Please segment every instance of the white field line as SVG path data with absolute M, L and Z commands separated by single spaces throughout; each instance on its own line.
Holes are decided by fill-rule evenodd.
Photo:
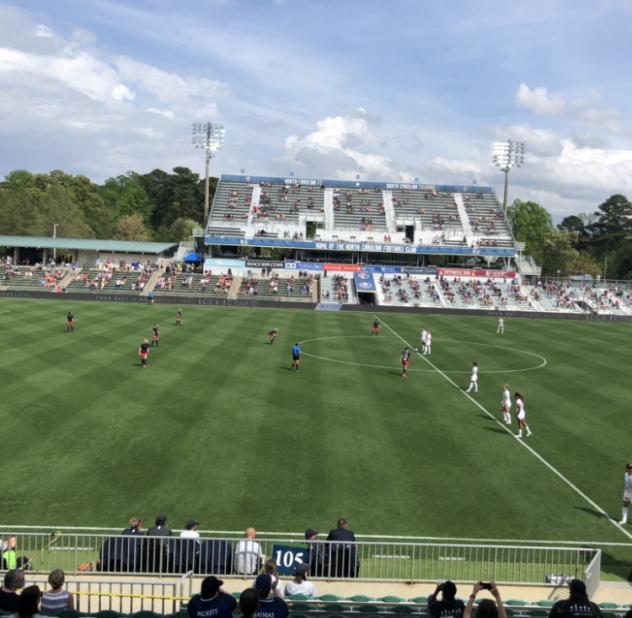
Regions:
M 609 516 L 605 510 L 584 493 L 580 489 L 529 445 L 526 443 L 525 439 L 519 439 L 507 426 L 502 423 L 491 413 L 474 398 L 455 383 L 452 379 L 436 366 L 425 356 L 419 352 L 415 352 L 431 366 L 461 393 L 481 410 L 500 427 L 522 446 L 526 449 L 560 479 L 596 510 L 600 513 L 614 526 L 627 537 L 632 541 L 632 534 L 626 530 L 614 519 Z M 389 330 L 411 349 L 416 349 L 381 318 L 381 321 Z

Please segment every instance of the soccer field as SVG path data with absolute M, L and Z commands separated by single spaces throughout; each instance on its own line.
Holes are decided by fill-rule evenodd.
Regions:
M 162 511 L 176 529 L 191 517 L 199 519 L 203 529 L 238 530 L 252 524 L 261 530 L 296 532 L 312 526 L 327 531 L 343 515 L 357 533 L 462 538 L 631 543 L 632 527 L 619 528 L 599 510 L 619 520 L 625 461 L 631 460 L 630 324 L 507 319 L 505 336 L 497 336 L 494 318 L 397 315 L 382 315 L 382 334 L 370 337 L 371 313 L 184 307 L 183 327 L 174 327 L 175 307 L 56 301 L 0 300 L 0 374 L 2 382 L 3 488 L 0 517 L 7 524 L 124 526 L 131 515 L 150 521 Z M 502 384 L 523 393 L 533 436 L 520 442 L 498 422 Z M 405 343 L 417 347 L 422 325 L 434 333 L 431 362 L 413 353 L 408 380 L 401 379 L 399 358 Z M 148 370 L 139 368 L 137 348 L 156 320 L 161 328 L 160 348 L 151 351 Z M 478 361 L 480 392 L 469 398 L 460 387 L 468 385 L 471 362 Z M 290 348 L 295 341 L 304 343 L 301 372 L 290 373 Z M 76 314 L 76 333 L 64 333 L 67 310 Z M 266 333 L 276 326 L 280 331 L 277 341 L 269 346 Z M 627 556 L 628 548 L 614 548 L 613 556 Z

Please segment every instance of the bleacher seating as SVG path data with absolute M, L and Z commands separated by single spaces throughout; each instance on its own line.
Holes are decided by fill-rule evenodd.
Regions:
M 494 194 L 472 193 L 462 194 L 464 204 L 473 234 L 479 238 L 478 246 L 511 247 L 513 243 L 507 222 L 501 207 Z
M 378 231 L 387 231 L 382 191 L 378 189 L 334 189 L 334 218 L 336 230 Z
M 384 299 L 385 305 L 416 306 L 426 306 L 443 307 L 441 296 L 439 292 L 436 277 L 410 275 L 412 276 L 397 275 L 395 276 L 381 276 L 379 282 Z
M 454 198 L 452 193 L 441 193 L 430 190 L 425 191 L 401 189 L 393 191 L 393 203 L 396 219 L 413 219 L 421 221 L 422 229 L 440 232 L 444 231 L 453 233 L 463 229 L 462 224 Z M 452 240 L 453 243 L 459 242 Z
M 207 233 L 219 236 L 242 236 L 250 213 L 253 191 L 253 185 L 244 183 L 221 181 L 215 194 L 207 228 Z
M 257 296 L 257 298 L 273 300 L 285 297 L 295 300 L 312 300 L 312 296 L 313 286 L 318 283 L 315 278 L 298 277 L 282 278 L 278 276 L 268 277 L 260 277 L 253 273 L 247 273 L 242 280 L 241 287 L 239 292 L 240 296 Z
M 47 268 L 18 266 L 13 266 L 3 271 L 0 280 L 0 286 L 5 286 L 14 290 L 45 290 L 54 291 L 60 282 L 66 274 L 64 268 Z
M 232 277 L 224 273 L 217 275 L 210 273 L 195 273 L 181 272 L 176 274 L 161 276 L 154 289 L 154 294 L 158 296 L 162 295 L 216 297 L 227 297 L 232 281 Z
M 261 188 L 261 193 L 258 207 L 253 208 L 253 222 L 270 221 L 281 221 L 289 223 L 298 223 L 300 213 L 322 213 L 324 209 L 323 201 L 324 197 L 323 189 L 318 186 L 288 185 L 273 185 L 263 184 Z

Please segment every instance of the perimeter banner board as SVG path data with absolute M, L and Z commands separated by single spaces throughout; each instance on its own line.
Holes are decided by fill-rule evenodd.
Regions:
M 255 268 L 278 268 L 280 269 L 285 268 L 285 261 L 277 260 L 253 259 L 245 261 L 245 265 L 248 267 Z
M 514 279 L 516 275 L 515 271 L 483 270 L 448 268 L 439 268 L 437 273 L 441 276 L 458 277 L 480 277 L 506 279 Z
M 307 262 L 285 262 L 285 268 L 287 269 L 303 271 L 323 271 L 324 267 L 323 263 Z
M 359 272 L 362 270 L 362 266 L 359 264 L 333 264 L 325 263 L 324 266 L 324 270 L 327 271 L 352 272 Z
M 402 271 L 407 274 L 415 274 L 436 275 L 437 273 L 437 267 L 433 266 L 413 266 L 411 267 L 403 267 Z
M 357 292 L 365 292 L 374 293 L 376 292 L 376 288 L 373 275 L 365 272 L 358 273 L 354 273 L 354 280 Z

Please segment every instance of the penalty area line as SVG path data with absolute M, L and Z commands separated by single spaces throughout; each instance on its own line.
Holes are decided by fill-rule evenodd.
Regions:
M 422 354 L 387 323 L 381 318 L 374 314 L 375 319 L 381 319 L 382 324 L 386 327 L 406 345 L 416 351 L 416 354 L 425 361 L 448 382 L 456 388 L 468 399 L 482 411 L 502 429 L 535 457 L 569 487 L 603 516 L 614 526 L 627 537 L 632 541 L 632 534 L 626 530 L 614 519 L 608 515 L 604 509 L 595 502 L 581 490 L 571 481 L 522 439 L 518 438 L 508 427 L 501 422 L 481 404 L 468 393 L 459 386 L 447 375 L 426 357 Z

